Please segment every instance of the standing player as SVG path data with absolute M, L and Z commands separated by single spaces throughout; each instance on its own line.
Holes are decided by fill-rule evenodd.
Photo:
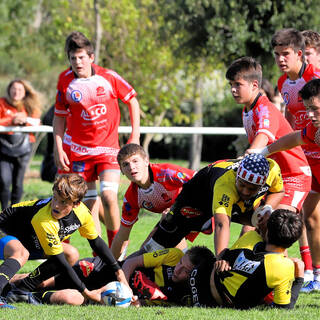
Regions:
M 302 100 L 299 96 L 298 92 L 306 83 L 312 79 L 320 77 L 320 70 L 315 68 L 311 63 L 307 65 L 304 61 L 305 40 L 301 33 L 294 29 L 283 29 L 276 32 L 272 38 L 271 43 L 275 56 L 275 60 L 280 70 L 284 73 L 278 80 L 278 87 L 281 94 L 286 105 L 286 117 L 294 130 L 299 130 L 304 128 L 310 121 L 307 116 L 306 110 Z M 303 208 L 303 213 L 306 217 L 315 215 L 314 210 L 318 210 L 317 206 L 320 200 L 320 194 L 317 190 L 317 186 L 312 183 L 311 190 L 304 203 Z M 312 167 L 316 165 L 319 160 L 320 156 L 318 147 L 303 144 L 302 148 L 314 175 L 315 171 Z M 309 244 L 312 256 L 312 249 L 314 245 L 309 241 L 313 241 L 313 237 L 308 235 Z M 306 223 L 307 233 L 309 232 L 308 222 Z M 308 254 L 308 249 L 306 246 L 305 253 Z M 320 264 L 318 267 L 314 266 L 312 267 L 320 269 Z M 305 280 L 312 280 L 310 278 Z
M 284 136 L 272 144 L 261 150 L 261 154 L 271 154 L 283 150 L 289 149 L 299 145 L 309 145 L 320 154 L 319 127 L 320 129 L 320 79 L 314 79 L 307 83 L 299 92 L 306 108 L 307 113 L 312 122 L 310 123 L 303 129 Z M 320 291 L 320 220 L 319 215 L 320 205 L 319 201 L 315 202 L 313 210 L 305 211 L 305 220 L 308 232 L 308 239 L 310 244 L 313 267 L 314 280 L 306 283 L 302 290 L 304 292 Z M 314 161 L 311 167 L 313 176 L 312 185 L 313 194 L 315 201 L 320 192 L 320 178 L 319 174 L 320 170 L 320 163 L 318 158 L 318 162 Z M 252 152 L 256 152 L 259 150 L 255 150 Z
M 262 69 L 260 64 L 250 57 L 244 57 L 234 61 L 227 70 L 226 77 L 230 81 L 232 95 L 237 103 L 244 105 L 242 116 L 243 123 L 250 145 L 250 149 L 260 149 L 293 131 L 290 125 L 279 110 L 271 103 L 267 97 L 261 95 L 260 90 L 262 75 Z M 311 188 L 311 171 L 306 158 L 300 146 L 290 150 L 277 153 L 270 157 L 277 162 L 280 167 L 284 184 L 285 194 L 277 208 L 287 209 L 296 212 L 301 211 L 303 203 L 307 196 Z M 312 263 L 310 254 L 305 254 L 305 250 L 309 251 L 306 235 L 301 239 L 300 246 L 300 252 L 306 268 L 306 275 L 312 274 Z M 246 227 L 244 231 L 248 231 L 250 228 Z
M 55 154 L 57 165 L 60 169 L 77 173 L 83 176 L 87 182 L 93 182 L 100 178 L 100 189 L 105 207 L 105 218 L 109 243 L 109 246 L 119 228 L 120 222 L 117 194 L 120 178 L 120 172 L 116 157 L 119 150 L 118 131 L 120 121 L 119 98 L 128 105 L 131 119 L 132 131 L 129 142 L 139 143 L 140 112 L 135 90 L 122 78 L 116 72 L 101 67 L 94 64 L 94 51 L 91 43 L 81 32 L 72 32 L 66 39 L 65 50 L 71 66 L 60 75 L 57 87 L 58 89 L 55 108 L 55 114 L 53 126 L 55 143 Z M 62 143 L 65 130 L 65 125 L 68 109 L 70 110 L 71 154 L 69 159 L 63 149 Z
M 310 30 L 301 31 L 304 38 L 305 44 L 305 58 L 307 63 L 310 64 L 319 69 L 320 67 L 320 35 L 318 32 Z
M 182 188 L 183 184 L 191 179 L 195 172 L 192 170 L 175 165 L 166 163 L 160 164 L 150 164 L 148 157 L 143 148 L 136 144 L 127 144 L 120 149 L 117 159 L 122 172 L 132 182 L 125 193 L 122 210 L 121 226 L 113 242 L 111 249 L 117 259 L 123 252 L 127 246 L 132 228 L 138 220 L 138 215 L 141 207 L 149 211 L 159 213 L 165 216 L 166 212 L 174 202 Z M 186 246 L 186 244 L 184 241 L 179 247 L 183 250 Z M 155 232 L 154 228 L 149 237 Z

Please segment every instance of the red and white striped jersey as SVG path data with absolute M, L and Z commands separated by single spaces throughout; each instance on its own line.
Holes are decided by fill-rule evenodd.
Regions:
M 135 90 L 121 77 L 115 72 L 96 65 L 92 64 L 92 76 L 88 78 L 77 78 L 71 69 L 66 70 L 60 74 L 58 83 L 55 110 L 55 116 L 68 117 L 68 108 L 72 117 L 68 124 L 68 128 L 72 134 L 71 153 L 71 160 L 82 160 L 107 154 L 117 154 L 119 148 L 118 133 L 118 127 L 120 123 L 120 112 L 118 102 L 120 98 L 124 103 L 128 103 L 136 94 Z
M 166 163 L 162 164 L 150 164 L 149 171 L 152 184 L 148 189 L 142 189 L 135 183 L 131 182 L 131 183 L 125 194 L 122 209 L 122 213 L 121 224 L 125 226 L 132 226 L 138 219 L 138 214 L 141 207 L 155 213 L 161 213 L 166 209 L 171 207 L 182 188 L 183 184 L 190 180 L 193 176 L 195 172 L 192 170 L 175 165 Z
M 267 136 L 268 140 L 268 145 L 279 139 L 281 137 L 293 131 L 289 123 L 282 114 L 269 100 L 266 96 L 260 96 L 255 105 L 249 112 L 246 112 L 246 108 L 244 108 L 242 114 L 243 124 L 247 134 L 250 145 L 256 136 L 261 133 Z M 303 173 L 303 167 L 308 167 L 308 162 L 300 146 L 292 149 L 276 153 L 270 156 L 269 157 L 275 160 L 280 165 L 282 176 L 285 177 L 295 176 Z

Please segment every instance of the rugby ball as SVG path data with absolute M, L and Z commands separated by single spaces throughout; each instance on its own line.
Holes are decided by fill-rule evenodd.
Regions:
M 132 293 L 129 287 L 122 283 L 118 281 L 115 281 L 108 283 L 105 288 L 105 291 L 101 293 L 101 297 L 105 305 L 109 306 L 113 306 L 126 308 L 126 307 L 130 306 L 131 301 L 132 297 Z

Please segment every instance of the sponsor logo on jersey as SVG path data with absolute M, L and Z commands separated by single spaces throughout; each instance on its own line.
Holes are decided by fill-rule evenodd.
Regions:
M 159 256 L 161 256 L 167 254 L 169 251 L 169 249 L 162 249 L 164 250 L 160 250 L 154 251 L 153 256 L 155 258 Z
M 104 87 L 100 86 L 98 88 L 97 86 L 96 93 L 97 96 L 102 96 L 106 95 L 106 93 Z
M 39 238 L 38 240 L 37 236 L 33 235 L 32 237 L 33 243 L 36 249 L 42 249 L 41 244 L 40 246 Z
M 182 172 L 178 172 L 177 175 L 177 176 L 182 183 L 186 183 L 188 181 L 187 177 L 188 178 L 186 174 Z
M 290 101 L 289 97 L 289 93 L 288 92 L 284 92 L 283 95 L 283 99 L 285 104 L 288 105 L 289 101 Z
M 233 270 L 236 270 L 251 274 L 255 272 L 255 271 L 260 265 L 260 261 L 253 261 L 246 258 L 243 251 L 239 254 L 239 255 L 235 261 L 233 266 Z
M 222 197 L 221 201 L 219 201 L 219 204 L 224 206 L 227 207 L 229 206 L 230 197 L 225 194 L 223 194 Z
M 101 116 L 106 114 L 107 112 L 107 107 L 103 104 L 96 104 L 98 105 L 94 105 L 88 108 L 87 111 L 83 110 L 82 109 L 81 116 L 85 121 L 93 121 L 97 119 Z
M 76 223 L 75 223 L 73 224 L 72 224 L 64 228 L 63 227 L 64 233 L 65 234 L 67 234 L 72 232 L 78 229 L 81 225 Z
M 199 299 L 198 290 L 196 286 L 196 282 L 195 278 L 198 272 L 198 268 L 197 270 L 196 268 L 192 270 L 189 281 L 192 297 L 192 302 L 193 306 L 200 306 Z
M 308 122 L 308 117 L 306 111 L 304 110 L 300 110 L 302 111 L 298 111 L 295 115 L 294 114 L 295 120 L 296 125 L 303 125 L 307 120 Z
M 78 102 L 80 102 L 82 98 L 82 95 L 80 91 L 78 90 L 73 90 L 71 93 L 71 97 L 73 101 Z
M 195 208 L 189 207 L 184 207 L 180 209 L 180 213 L 185 217 L 188 218 L 192 218 L 197 217 L 202 215 L 202 212 L 199 210 Z
M 152 208 L 153 208 L 153 206 L 152 202 L 147 201 L 143 201 L 142 203 L 142 207 L 149 210 Z
M 29 274 L 30 279 L 31 278 L 35 278 L 39 276 L 40 274 L 39 268 L 37 268 Z
M 90 275 L 94 268 L 94 263 L 93 263 L 85 260 L 81 260 L 79 263 L 79 265 L 81 269 L 82 273 L 84 277 L 88 277 Z
M 58 245 L 59 242 L 58 241 L 54 234 L 52 234 L 46 233 L 46 236 L 48 241 L 48 245 L 49 247 L 53 247 L 54 245 Z
M 73 172 L 84 172 L 85 166 L 85 162 L 83 161 L 73 161 L 72 164 L 72 168 Z

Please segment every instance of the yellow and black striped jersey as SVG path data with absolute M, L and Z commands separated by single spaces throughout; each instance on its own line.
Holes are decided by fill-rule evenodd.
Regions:
M 261 187 L 261 188 L 257 195 L 251 199 L 246 201 L 241 200 L 236 188 L 236 172 L 239 165 L 239 161 L 232 161 L 232 160 L 216 162 L 213 166 L 215 168 L 220 168 L 225 171 L 217 178 L 213 187 L 213 194 L 212 209 L 213 213 L 225 214 L 234 220 L 236 215 L 246 212 L 259 204 L 265 194 L 269 192 L 274 193 L 281 192 L 283 189 L 283 182 L 280 168 L 274 160 L 267 158 L 270 166 L 270 170 L 265 185 Z
M 240 216 L 247 216 L 251 218 L 254 209 L 260 202 L 267 193 L 275 193 L 283 191 L 283 182 L 280 169 L 277 163 L 273 160 L 268 158 L 270 169 L 265 185 L 261 187 L 257 194 L 250 199 L 245 201 L 241 200 L 236 187 L 236 175 L 240 160 L 222 160 L 211 164 L 198 171 L 196 175 L 184 185 L 182 190 L 172 208 L 172 212 L 181 211 L 184 216 L 188 216 L 189 220 L 194 220 L 195 216 L 205 216 L 207 220 L 212 217 L 212 215 L 216 213 L 228 215 L 233 222 L 239 222 Z M 187 210 L 189 207 L 195 209 L 189 215 Z
M 22 202 L 14 205 L 4 210 L 0 215 L 0 228 L 5 234 L 17 237 L 29 252 L 43 252 L 47 255 L 57 255 L 63 252 L 61 241 L 69 237 L 74 232 L 78 229 L 82 237 L 92 240 L 98 237 L 90 211 L 83 203 L 73 209 L 70 214 L 59 220 L 55 219 L 51 214 L 51 198 L 46 199 Z
M 185 255 L 180 249 L 174 248 L 169 248 L 171 249 L 158 250 L 154 252 L 147 253 L 143 255 L 144 264 L 144 268 L 142 270 L 147 276 L 151 280 L 155 282 L 160 288 L 163 293 L 168 297 L 169 304 L 190 305 L 190 295 L 186 283 L 173 283 L 172 278 L 175 266 L 179 263 L 180 259 Z M 167 304 L 162 302 L 161 304 Z
M 231 271 L 220 273 L 215 275 L 215 284 L 221 296 L 232 302 L 232 305 L 242 308 L 246 308 L 260 304 L 265 296 L 273 290 L 274 292 L 274 303 L 281 305 L 285 305 L 290 304 L 292 284 L 295 278 L 294 271 L 294 263 L 288 258 L 281 253 L 273 253 L 265 251 L 265 244 L 259 234 L 254 231 L 250 231 L 239 238 L 233 246 L 223 255 L 222 259 L 227 260 L 232 268 Z

